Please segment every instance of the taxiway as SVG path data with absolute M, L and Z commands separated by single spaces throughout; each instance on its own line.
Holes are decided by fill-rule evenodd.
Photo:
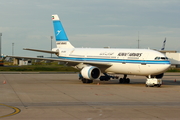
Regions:
M 109 120 L 138 119 L 147 120 L 151 119 L 158 120 L 164 120 L 168 119 L 179 120 L 180 116 L 180 73 L 166 73 L 163 79 L 163 84 L 160 88 L 156 87 L 145 87 L 146 78 L 139 76 L 128 76 L 131 80 L 131 84 L 118 84 L 118 80 L 116 80 L 105 82 L 95 81 L 91 84 L 84 84 L 78 80 L 78 74 L 33 74 L 35 73 L 27 74 L 12 74 L 0 73 L 0 118 L 7 120 L 46 120 L 44 119 L 59 120 Z

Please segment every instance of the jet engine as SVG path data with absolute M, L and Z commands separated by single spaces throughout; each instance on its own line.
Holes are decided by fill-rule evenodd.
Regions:
M 99 77 L 101 73 L 100 69 L 98 67 L 92 66 L 86 66 L 88 67 L 84 67 L 81 71 L 81 74 L 83 78 L 87 79 L 92 80 L 99 78 Z

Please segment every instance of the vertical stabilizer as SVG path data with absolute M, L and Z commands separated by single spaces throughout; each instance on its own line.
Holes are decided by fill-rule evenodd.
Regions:
M 74 48 L 69 41 L 67 36 L 65 32 L 61 22 L 58 16 L 59 15 L 52 15 L 53 24 L 54 28 L 54 30 L 56 41 L 57 48 Z
M 163 43 L 163 47 L 160 49 L 163 50 L 165 49 L 166 39 L 166 37 Z

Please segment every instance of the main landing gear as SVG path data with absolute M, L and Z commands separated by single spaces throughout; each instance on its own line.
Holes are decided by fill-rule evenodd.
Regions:
M 93 83 L 93 80 L 91 80 L 83 78 L 83 77 L 80 73 L 79 76 L 79 80 L 81 80 L 83 84 L 84 83 Z
M 118 79 L 118 76 L 113 76 L 106 74 L 108 73 L 104 73 L 103 72 L 104 76 L 100 76 L 99 80 L 100 78 L 100 81 L 109 81 L 111 79 Z
M 128 76 L 125 74 L 124 77 L 119 79 L 119 83 L 130 83 L 130 79 L 126 77 Z
M 112 78 L 113 79 L 118 79 L 118 76 L 111 76 L 105 73 L 104 72 L 104 76 L 101 76 L 100 79 L 102 81 L 108 81 Z M 130 83 L 130 79 L 126 77 L 128 76 L 125 74 L 124 77 L 119 79 L 119 83 Z
M 93 83 L 93 80 L 89 80 L 84 78 L 80 80 L 84 83 Z
M 118 79 L 118 76 L 111 76 L 105 73 L 104 72 L 104 76 L 100 76 L 99 80 L 100 78 L 100 81 L 109 81 L 111 79 Z M 80 73 L 79 76 L 79 80 L 80 80 L 84 83 L 93 83 L 93 80 L 83 78 L 83 77 Z M 126 77 L 128 76 L 125 74 L 124 77 L 119 79 L 119 83 L 130 83 L 130 79 Z

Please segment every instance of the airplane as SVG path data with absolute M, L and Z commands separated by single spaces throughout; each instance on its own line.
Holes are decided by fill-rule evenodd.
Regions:
M 126 75 L 133 75 L 146 76 L 147 80 L 156 79 L 161 79 L 163 76 L 165 71 L 167 71 L 171 64 L 167 57 L 163 54 L 157 51 L 149 49 L 132 49 L 126 48 L 128 49 L 120 48 L 75 48 L 70 42 L 63 27 L 58 15 L 54 14 L 56 15 L 52 15 L 52 19 L 57 48 L 53 48 L 52 51 L 45 50 L 41 50 L 25 48 L 23 49 L 26 50 L 55 54 L 58 56 L 55 58 L 40 58 L 30 57 L 12 56 L 8 56 L 14 58 L 35 59 L 53 61 L 59 61 L 64 63 L 65 64 L 73 67 L 80 70 L 79 77 L 80 80 L 84 83 L 93 83 L 93 81 L 99 78 L 102 81 L 107 81 L 117 77 L 111 75 L 117 74 L 121 74 L 125 75 L 123 77 L 119 79 L 119 83 L 130 83 L 130 79 L 126 77 L 128 76 Z

